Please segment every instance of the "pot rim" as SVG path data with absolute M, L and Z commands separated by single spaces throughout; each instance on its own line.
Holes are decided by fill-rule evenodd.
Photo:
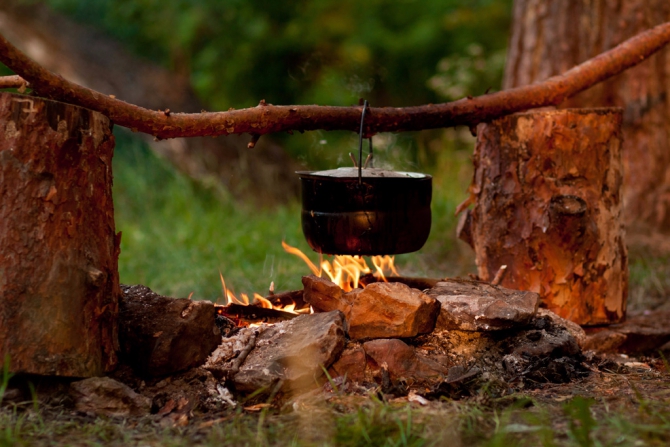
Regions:
M 423 173 L 402 171 L 385 170 L 378 168 L 363 168 L 361 172 L 363 178 L 367 180 L 376 179 L 381 180 L 385 179 L 402 180 L 419 180 L 432 179 L 431 175 Z M 352 167 L 341 167 L 336 169 L 321 171 L 294 171 L 301 178 L 307 178 L 328 179 L 345 181 L 348 180 L 358 180 L 359 176 L 358 168 Z M 351 171 L 351 174 L 349 175 L 344 171 Z

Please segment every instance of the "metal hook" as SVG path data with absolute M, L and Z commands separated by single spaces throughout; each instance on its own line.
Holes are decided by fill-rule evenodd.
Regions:
M 363 184 L 362 183 L 362 170 L 363 166 L 362 149 L 364 121 L 367 107 L 368 109 L 368 101 L 365 99 L 361 116 L 361 121 L 359 133 L 359 152 L 358 169 L 359 185 Z
M 369 142 L 369 153 L 368 158 L 370 162 L 370 168 L 373 168 L 373 152 L 372 137 L 370 137 L 368 138 Z M 365 167 L 367 167 L 367 160 L 366 162 Z

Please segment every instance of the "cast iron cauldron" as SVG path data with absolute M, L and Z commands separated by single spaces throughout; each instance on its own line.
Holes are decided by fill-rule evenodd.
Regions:
M 367 168 L 361 170 L 355 167 L 317 172 L 297 171 L 302 183 L 302 229 L 309 245 L 316 252 L 330 254 L 369 255 L 401 254 L 420 250 L 430 234 L 431 218 L 432 177 L 426 174 Z

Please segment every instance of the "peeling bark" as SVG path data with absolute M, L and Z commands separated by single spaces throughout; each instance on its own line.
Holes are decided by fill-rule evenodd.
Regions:
M 114 140 L 109 119 L 98 113 L 67 104 L 0 92 L 0 291 L 0 358 L 10 357 L 12 372 L 82 377 L 99 375 L 115 366 L 118 346 L 116 328 L 120 290 L 118 282 L 118 260 L 120 237 L 115 232 L 112 196 L 112 160 Z
M 470 191 L 476 203 L 471 212 L 471 234 L 480 277 L 489 282 L 502 265 L 508 265 L 508 271 L 501 283 L 503 287 L 539 292 L 544 306 L 561 316 L 583 325 L 590 325 L 619 322 L 625 318 L 627 290 L 627 253 L 623 238 L 621 191 L 622 179 L 621 148 L 621 131 L 622 113 L 620 109 L 605 108 L 601 109 L 573 109 L 512 115 L 479 126 L 474 157 L 475 171 Z

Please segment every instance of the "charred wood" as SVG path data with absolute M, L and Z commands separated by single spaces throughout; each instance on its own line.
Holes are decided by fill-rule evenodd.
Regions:
M 293 291 L 289 291 L 270 295 L 265 298 L 274 306 L 279 307 L 284 307 L 294 305 L 296 310 L 300 310 L 309 307 L 309 305 L 304 299 L 303 294 L 304 294 L 303 290 L 297 290 Z
M 275 309 L 264 308 L 252 305 L 243 305 L 232 303 L 224 306 L 219 305 L 215 306 L 217 313 L 226 317 L 233 321 L 239 326 L 245 326 L 256 323 L 277 323 L 283 321 L 293 319 L 299 315 Z

